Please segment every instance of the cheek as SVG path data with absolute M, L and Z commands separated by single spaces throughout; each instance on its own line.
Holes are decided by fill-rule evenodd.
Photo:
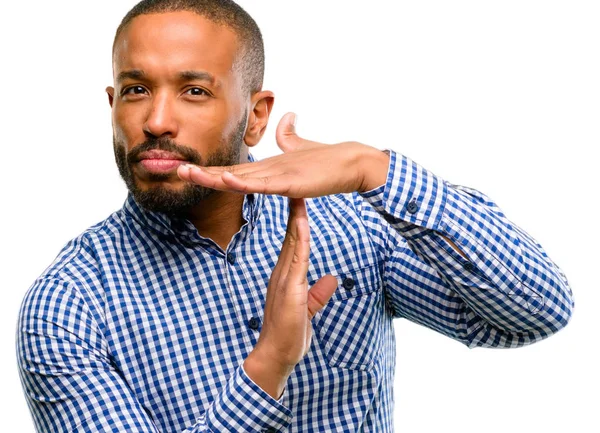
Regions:
M 144 141 L 143 122 L 139 113 L 135 110 L 127 109 L 122 106 L 116 105 L 113 109 L 112 117 L 113 131 L 115 138 L 118 142 L 123 144 L 129 149 L 136 143 Z
M 209 147 L 217 147 L 224 137 L 228 136 L 229 123 L 232 116 L 225 108 L 222 104 L 213 104 L 202 107 L 182 107 L 180 118 L 181 122 L 179 126 L 180 138 L 182 142 L 201 143 Z

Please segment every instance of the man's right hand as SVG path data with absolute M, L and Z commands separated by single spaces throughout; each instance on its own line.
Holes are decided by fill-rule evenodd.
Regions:
M 307 278 L 310 250 L 310 236 L 308 219 L 304 199 L 290 199 L 290 210 L 286 234 L 277 264 L 273 271 L 268 285 L 262 329 L 257 344 L 244 363 L 244 369 L 247 375 L 259 386 L 274 398 L 279 399 L 282 394 L 289 376 L 298 362 L 305 356 L 309 349 L 312 335 L 311 319 L 329 300 L 338 286 L 335 277 L 328 275 L 320 278 L 309 291 Z

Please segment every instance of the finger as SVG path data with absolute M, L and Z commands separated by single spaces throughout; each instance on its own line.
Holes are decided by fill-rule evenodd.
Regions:
M 200 166 L 192 164 L 183 164 L 178 167 L 177 174 L 183 180 L 192 183 L 201 182 L 203 186 L 206 182 L 218 183 L 223 172 L 238 173 L 249 173 L 251 172 L 265 169 L 265 163 L 261 161 L 228 166 Z
M 279 122 L 276 131 L 276 140 L 279 146 L 284 152 L 293 151 L 299 144 L 300 139 L 296 133 L 295 125 L 297 117 L 295 113 L 286 113 Z
M 231 179 L 227 176 L 233 176 L 233 180 L 235 177 L 227 171 L 223 171 L 228 167 L 219 167 L 219 170 L 214 170 L 211 172 L 204 167 L 201 168 L 193 165 L 183 165 L 178 168 L 177 173 L 180 178 L 184 181 L 216 190 L 222 191 L 239 192 L 239 193 L 244 192 L 237 187 L 240 182 L 238 181 L 231 184 L 226 182 L 224 179 Z
M 295 227 L 295 218 L 298 213 L 302 214 L 302 210 L 296 201 L 289 200 L 289 213 L 286 233 L 278 259 L 277 263 L 273 270 L 269 279 L 269 283 L 265 303 L 265 312 L 270 311 L 277 297 L 277 293 L 281 292 L 285 293 L 286 289 L 285 285 L 287 276 L 289 272 L 289 268 L 292 261 L 296 243 L 297 231 Z
M 311 148 L 320 146 L 322 144 L 300 138 L 297 134 L 295 124 L 296 126 L 297 115 L 291 112 L 285 114 L 280 121 L 276 130 L 276 140 L 278 145 L 282 151 L 287 152 L 310 149 Z
M 289 267 L 289 271 L 286 279 L 287 293 L 293 292 L 295 295 L 299 295 L 301 299 L 306 299 L 307 287 L 307 277 L 310 253 L 310 232 L 308 220 L 306 214 L 299 209 L 295 214 L 293 223 L 296 225 L 296 231 L 295 242 L 292 259 Z
M 272 170 L 279 168 L 285 160 L 290 158 L 280 155 L 276 155 L 262 160 L 226 166 L 202 166 L 201 169 L 205 172 L 211 174 L 219 175 L 226 171 L 240 176 L 249 176 L 254 174 L 263 172 L 267 173 Z M 198 166 L 191 164 L 185 164 L 184 167 L 196 168 Z
M 233 191 L 242 192 L 248 194 L 252 193 L 271 194 L 297 198 L 303 197 L 304 189 L 297 186 L 294 188 L 291 186 L 298 183 L 298 179 L 291 174 L 278 171 L 264 174 L 259 176 L 258 173 L 251 175 L 237 175 L 226 171 L 221 174 L 222 188 Z
M 327 303 L 337 288 L 337 279 L 331 275 L 326 275 L 317 281 L 308 292 L 308 297 L 307 302 L 308 310 L 307 310 L 309 321 L 313 318 L 317 312 L 321 310 Z
M 302 179 L 296 174 L 281 172 L 280 170 L 263 173 L 258 172 L 250 174 L 244 174 L 240 175 L 224 171 L 217 175 L 207 173 L 202 170 L 205 173 L 191 174 L 193 182 L 214 189 L 249 194 L 255 193 L 277 195 L 294 198 L 312 197 L 314 192 L 302 185 Z
M 292 188 L 293 184 L 298 182 L 293 175 L 281 171 L 281 168 L 269 162 L 261 167 L 252 168 L 250 164 L 245 164 L 241 170 L 238 166 L 222 167 L 200 167 L 192 165 L 183 165 L 178 168 L 177 174 L 184 181 L 217 190 L 235 192 L 248 194 L 252 193 L 275 194 L 286 196 L 302 197 L 305 191 L 300 188 Z
M 228 172 L 238 174 L 245 174 L 252 173 L 258 171 L 263 171 L 272 167 L 275 163 L 272 159 L 277 157 L 272 157 L 261 161 L 249 162 L 226 166 L 202 166 L 202 170 L 208 173 L 213 174 L 220 174 L 224 172 Z
M 283 283 L 285 282 L 288 276 L 292 262 L 296 253 L 296 248 L 298 241 L 298 220 L 303 219 L 308 222 L 304 200 L 302 199 L 289 199 L 289 213 L 287 225 L 286 235 L 283 242 L 281 251 L 279 256 L 278 265 L 280 267 L 279 276 L 279 280 Z
M 221 178 L 221 174 L 211 173 L 204 169 L 194 165 L 188 164 L 178 166 L 177 172 L 178 176 L 184 181 L 214 189 L 222 190 L 222 189 L 226 188 Z

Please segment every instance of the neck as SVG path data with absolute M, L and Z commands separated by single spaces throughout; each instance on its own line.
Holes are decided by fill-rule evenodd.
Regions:
M 189 220 L 193 223 L 201 236 L 212 239 L 216 243 L 225 251 L 232 238 L 240 229 L 245 222 L 242 213 L 242 209 L 245 196 L 241 194 L 225 192 L 215 191 L 200 204 L 193 209 L 188 216 Z

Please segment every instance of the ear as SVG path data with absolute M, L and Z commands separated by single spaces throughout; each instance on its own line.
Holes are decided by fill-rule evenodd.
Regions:
M 106 89 L 106 92 L 108 96 L 110 106 L 111 106 L 112 109 L 114 98 L 114 88 L 110 86 L 109 85 Z
M 247 146 L 252 147 L 256 145 L 261 139 L 266 129 L 271 111 L 274 103 L 274 94 L 270 91 L 261 91 L 254 94 L 251 99 L 251 111 L 248 117 L 248 123 L 244 139 Z

